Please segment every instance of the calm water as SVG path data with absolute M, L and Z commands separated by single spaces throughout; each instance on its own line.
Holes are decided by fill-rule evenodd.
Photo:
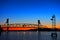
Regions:
M 51 34 L 53 32 L 45 32 L 47 31 L 42 32 L 34 31 L 35 32 L 31 31 L 15 31 L 17 32 L 12 31 L 10 32 L 4 32 L 0 33 L 0 40 L 60 40 L 60 32 L 57 32 L 57 38 L 56 38 L 53 37 L 52 39 Z

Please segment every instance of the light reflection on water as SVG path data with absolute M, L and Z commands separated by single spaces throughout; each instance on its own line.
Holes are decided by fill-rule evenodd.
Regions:
M 0 35 L 0 40 L 60 40 L 60 32 L 57 32 L 57 38 L 53 37 L 52 39 L 51 34 L 53 32 L 45 32 L 47 31 L 43 32 L 31 31 L 12 31 L 8 32 L 1 32 Z

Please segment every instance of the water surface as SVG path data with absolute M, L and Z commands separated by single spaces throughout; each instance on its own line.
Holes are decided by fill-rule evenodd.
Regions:
M 53 37 L 52 39 L 51 34 L 53 32 L 49 32 L 43 31 L 44 32 L 40 31 L 42 32 L 34 31 L 11 31 L 7 32 L 1 32 L 0 35 L 0 40 L 60 40 L 60 32 L 57 32 L 57 38 Z

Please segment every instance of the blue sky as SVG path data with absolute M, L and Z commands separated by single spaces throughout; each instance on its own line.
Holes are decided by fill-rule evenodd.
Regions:
M 35 23 L 33 24 L 37 23 L 38 18 L 40 20 L 41 20 L 42 25 L 43 24 L 47 24 L 45 25 L 51 24 L 51 20 L 50 19 L 53 14 L 57 15 L 56 16 L 57 22 L 59 25 L 60 19 L 59 20 L 60 16 L 60 1 L 58 0 L 0 0 L 0 23 L 5 23 L 6 19 L 9 18 L 10 19 L 10 23 Z

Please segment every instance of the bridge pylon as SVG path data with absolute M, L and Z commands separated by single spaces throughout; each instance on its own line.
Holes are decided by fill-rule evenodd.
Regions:
M 7 32 L 9 28 L 9 19 L 8 17 L 6 21 L 7 27 Z
M 38 20 L 38 30 L 40 30 L 41 24 L 40 20 Z

